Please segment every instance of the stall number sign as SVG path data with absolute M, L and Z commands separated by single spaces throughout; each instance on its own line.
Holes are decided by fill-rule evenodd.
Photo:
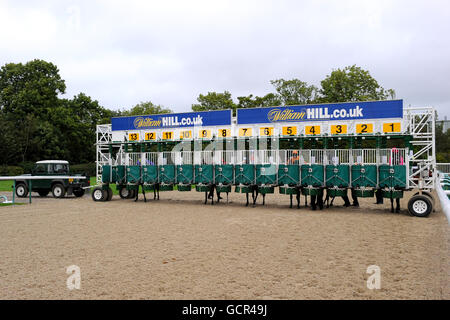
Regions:
M 211 130 L 210 130 L 202 129 L 204 130 L 200 130 L 199 133 L 199 137 L 202 138 L 211 138 Z
M 231 130 L 229 129 L 219 129 L 218 132 L 218 137 L 225 138 L 230 137 L 231 135 Z
M 192 131 L 190 130 L 184 130 L 186 131 L 181 131 L 180 134 L 180 139 L 191 139 L 192 137 Z
M 397 123 L 384 123 L 383 126 L 383 132 L 386 133 L 396 133 L 401 132 L 401 123 L 399 122 L 395 122 Z
M 260 136 L 272 136 L 273 134 L 273 132 L 274 128 L 272 127 L 261 127 L 260 130 Z
M 287 136 L 292 136 L 297 135 L 297 127 L 293 126 L 284 126 L 286 127 L 282 127 L 282 135 Z
M 128 138 L 129 141 L 138 141 L 139 139 L 139 133 L 129 133 Z
M 242 137 L 247 137 L 252 136 L 252 128 L 240 128 L 239 131 L 239 136 Z
M 373 133 L 374 129 L 373 128 L 373 124 L 371 123 L 359 123 L 361 124 L 356 124 L 356 133 L 358 134 Z
M 331 134 L 347 134 L 347 125 L 331 125 Z
M 305 134 L 308 135 L 316 135 L 320 134 L 320 126 L 305 126 Z
M 170 131 L 166 131 L 162 133 L 162 139 L 165 140 L 169 140 L 173 139 L 174 135 L 174 133 Z
M 148 132 L 146 133 L 145 134 L 145 140 L 155 140 L 156 138 L 156 133 L 154 132 Z

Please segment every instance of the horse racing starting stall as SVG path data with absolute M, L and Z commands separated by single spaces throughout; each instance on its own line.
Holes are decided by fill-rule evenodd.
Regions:
M 430 191 L 435 188 L 434 108 L 403 108 L 403 100 L 391 100 L 314 105 L 239 109 L 234 120 L 231 110 L 112 118 L 112 124 L 97 126 L 97 178 L 98 186 L 93 193 L 93 200 L 98 201 L 112 200 L 111 185 L 115 184 L 121 198 L 137 198 L 140 191 L 153 191 L 155 199 L 159 199 L 159 192 L 177 190 L 181 192 L 194 191 L 205 193 L 205 204 L 210 198 L 213 205 L 215 195 L 218 202 L 223 194 L 232 192 L 245 193 L 248 206 L 250 193 L 254 204 L 260 194 L 265 205 L 266 195 L 274 195 L 276 190 L 283 195 L 289 195 L 291 209 L 294 196 L 299 209 L 302 196 L 312 209 L 323 208 L 325 194 L 328 206 L 337 197 L 342 197 L 349 206 L 348 193 L 353 198 L 353 205 L 359 205 L 357 198 L 375 197 L 380 205 L 385 198 L 391 201 L 391 211 L 400 211 L 400 200 L 406 191 L 415 191 L 408 204 L 409 213 L 418 216 L 427 216 L 433 209 L 433 200 Z

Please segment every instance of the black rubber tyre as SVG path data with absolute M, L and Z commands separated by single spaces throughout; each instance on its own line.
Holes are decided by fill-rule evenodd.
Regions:
M 41 197 L 45 197 L 49 194 L 50 190 L 41 190 L 39 191 L 38 192 L 39 196 Z
M 426 191 L 422 191 L 422 195 L 428 196 L 430 199 L 432 203 L 433 209 L 433 213 L 435 210 L 435 205 L 436 207 L 434 196 L 433 198 L 432 194 Z M 421 193 L 417 192 L 412 196 L 420 195 L 419 194 Z
M 66 191 L 63 185 L 59 183 L 58 183 L 54 185 L 53 184 L 52 190 L 52 194 L 54 198 L 63 198 L 65 196 L 66 192 Z
M 111 201 L 113 196 L 113 190 L 110 188 L 109 188 L 105 191 L 107 191 L 107 197 L 106 201 Z
M 137 191 L 135 190 L 130 190 L 129 194 L 128 199 L 132 199 L 135 198 L 136 194 Z
M 130 189 L 129 191 L 126 187 L 120 189 L 119 194 L 120 198 L 124 199 L 128 199 L 130 194 Z
M 107 193 L 103 191 L 106 191 L 101 189 L 103 188 L 99 187 L 97 187 L 92 190 L 92 197 L 93 201 L 105 201 L 105 197 L 107 194 Z
M 428 196 L 420 195 L 414 195 L 408 202 L 408 209 L 410 213 L 411 214 L 417 217 L 427 217 L 431 212 L 433 208 L 432 202 Z
M 77 197 L 82 197 L 85 193 L 85 189 L 79 188 L 81 189 L 77 189 L 73 190 L 73 194 Z
M 24 183 L 20 183 L 16 185 L 16 196 L 23 198 L 27 197 L 28 193 L 28 188 Z

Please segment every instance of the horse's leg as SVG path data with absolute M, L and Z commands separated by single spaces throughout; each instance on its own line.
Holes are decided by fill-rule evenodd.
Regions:
M 391 204 L 391 210 L 392 214 L 394 211 L 394 207 L 393 203 L 394 201 L 392 197 L 390 198 Z
M 136 202 L 138 200 L 139 190 L 139 184 L 137 187 L 135 199 L 134 201 Z
M 263 198 L 263 207 L 265 204 L 265 195 L 267 194 L 264 193 L 262 194 Z
M 146 202 L 146 197 L 144 185 L 142 185 L 142 190 L 144 198 L 144 201 L 146 204 L 147 200 Z
M 207 204 L 208 196 L 208 191 L 205 191 L 205 199 L 204 204 Z
M 246 206 L 250 205 L 249 204 L 249 195 L 247 191 L 246 196 Z
M 297 202 L 297 209 L 301 208 L 300 207 L 300 190 L 297 190 L 296 198 Z
M 318 205 L 320 210 L 323 210 L 324 205 L 323 200 L 323 189 L 321 189 L 319 190 L 318 199 Z
M 318 196 L 314 195 L 309 196 L 312 198 L 310 200 L 311 204 L 312 210 L 316 210 L 316 197 Z
M 400 211 L 400 198 L 397 198 L 396 201 L 396 213 L 399 213 Z
M 290 207 L 291 209 L 293 205 L 292 202 L 293 197 L 291 193 L 290 196 Z

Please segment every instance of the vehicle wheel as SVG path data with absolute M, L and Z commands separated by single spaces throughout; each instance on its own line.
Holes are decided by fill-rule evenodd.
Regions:
M 113 196 L 113 190 L 110 188 L 108 188 L 107 191 L 107 197 L 106 201 L 111 201 Z
M 433 213 L 435 210 L 435 200 L 431 193 L 430 193 L 426 191 L 422 191 L 422 195 L 428 196 L 430 199 L 432 203 L 433 209 Z M 412 196 L 420 195 L 419 191 Z
M 49 193 L 51 191 L 47 190 L 42 190 L 38 191 L 39 196 L 42 197 L 46 197 Z
M 128 199 L 132 199 L 135 198 L 136 194 L 136 190 L 130 190 L 129 194 Z
M 65 195 L 66 191 L 63 185 L 59 183 L 56 183 L 52 188 L 52 194 L 54 198 L 63 198 Z
M 130 194 L 130 189 L 129 191 L 126 187 L 120 189 L 119 194 L 120 198 L 124 199 L 128 199 Z
M 92 194 L 92 199 L 95 201 L 105 201 L 107 193 L 100 187 L 97 187 L 93 189 Z
M 85 189 L 79 188 L 81 189 L 77 189 L 73 190 L 73 194 L 77 197 L 82 197 L 85 193 Z
M 26 185 L 22 183 L 21 183 L 17 185 L 16 186 L 16 195 L 21 198 L 23 198 L 27 196 L 28 194 L 28 189 Z
M 411 214 L 418 217 L 427 217 L 431 212 L 433 208 L 432 203 L 428 196 L 420 195 L 416 195 L 411 198 L 408 203 L 408 209 Z

